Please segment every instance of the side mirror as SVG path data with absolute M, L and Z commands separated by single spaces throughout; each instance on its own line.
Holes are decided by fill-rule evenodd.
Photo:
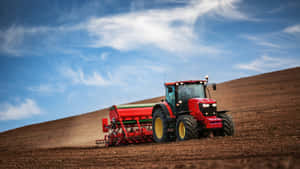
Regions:
M 172 91 L 174 90 L 170 87 L 168 87 L 168 93 L 174 92 Z
M 216 83 L 213 83 L 212 86 L 213 90 L 216 90 Z

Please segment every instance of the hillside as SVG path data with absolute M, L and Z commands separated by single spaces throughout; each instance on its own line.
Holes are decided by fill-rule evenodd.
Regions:
M 66 167 L 75 168 L 113 167 L 117 166 L 139 168 L 157 167 L 180 168 L 186 167 L 195 168 L 201 164 L 203 168 L 245 167 L 250 168 L 296 168 L 300 166 L 298 160 L 300 156 L 300 68 L 294 68 L 230 81 L 218 84 L 216 91 L 210 90 L 212 97 L 216 99 L 219 110 L 229 110 L 234 120 L 236 128 L 236 133 L 234 137 L 193 140 L 185 142 L 176 142 L 164 144 L 150 144 L 102 149 L 94 148 L 96 139 L 102 138 L 101 127 L 101 118 L 108 116 L 108 108 L 72 117 L 24 127 L 0 133 L 0 156 L 2 160 L 2 165 L 8 167 L 25 165 L 30 168 L 46 167 Z M 159 102 L 163 97 L 157 97 L 147 100 L 143 100 L 135 103 Z M 16 157 L 16 151 L 22 151 Z M 58 147 L 71 147 L 62 149 Z M 156 165 L 151 165 L 154 160 Z M 44 149 L 33 150 L 38 148 Z
M 35 124 L 0 133 L 1 140 L 0 141 L 0 148 L 10 149 L 39 148 L 68 147 L 78 147 L 95 146 L 95 140 L 103 137 L 102 132 L 101 123 L 101 119 L 108 116 L 109 110 L 108 108 L 84 114 L 67 118 L 56 120 L 38 124 Z M 141 101 L 135 102 L 133 103 L 155 102 L 159 102 L 163 97 L 158 97 Z

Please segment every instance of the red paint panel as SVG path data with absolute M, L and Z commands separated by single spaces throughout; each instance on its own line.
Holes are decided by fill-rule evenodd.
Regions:
M 174 116 L 174 115 L 171 108 L 167 102 L 163 102 L 163 103 L 167 108 L 169 112 L 170 117 L 172 118 L 176 118 L 176 116 Z
M 149 116 L 151 116 L 153 107 L 147 107 L 143 108 L 132 108 L 122 109 L 118 109 L 119 116 L 122 118 L 131 117 Z
M 112 110 L 110 111 L 110 115 L 111 121 L 113 117 L 114 119 L 115 117 L 116 121 L 120 121 L 120 119 L 133 120 L 136 118 L 143 119 L 149 118 L 152 117 L 152 111 L 153 107 L 148 107 L 130 108 L 119 109 L 115 106 L 113 106 Z
M 102 121 L 102 128 L 103 132 L 108 132 L 108 128 L 106 128 L 108 124 L 108 119 L 107 118 L 103 118 Z
M 190 115 L 194 116 L 198 121 L 203 121 L 208 117 L 205 117 L 202 113 L 199 108 L 199 104 L 201 103 L 206 104 L 212 104 L 217 102 L 213 99 L 203 98 L 191 98 L 193 99 L 189 99 L 188 104 L 189 109 L 190 113 Z
M 191 104 L 189 103 L 194 104 L 194 103 L 197 104 L 201 103 L 206 104 L 211 104 L 216 103 L 216 100 L 208 98 L 193 98 L 189 99 L 188 103 Z
M 213 116 L 207 117 L 203 115 L 199 108 L 199 103 L 210 104 L 216 103 L 216 101 L 212 99 L 202 98 L 192 98 L 194 99 L 189 99 L 188 104 L 189 109 L 190 111 L 190 115 L 194 116 L 197 120 L 202 122 L 204 124 L 205 128 L 209 129 L 218 128 L 222 128 L 222 119 L 218 118 L 215 116 Z
M 218 118 L 214 116 L 215 117 L 210 117 L 205 119 L 205 124 L 206 128 L 221 128 L 223 127 L 222 123 L 222 119 Z

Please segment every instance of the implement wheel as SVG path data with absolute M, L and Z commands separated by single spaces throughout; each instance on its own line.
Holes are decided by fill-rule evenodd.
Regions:
M 233 136 L 234 134 L 234 124 L 232 120 L 231 116 L 228 115 L 224 113 L 221 113 L 216 116 L 220 118 L 224 121 L 222 121 L 223 125 L 223 128 L 215 135 L 220 136 Z
M 156 109 L 155 110 L 153 114 L 152 120 L 152 124 L 153 136 L 155 142 L 164 142 L 169 141 L 168 130 L 168 122 L 166 118 L 164 113 L 163 113 L 162 109 L 158 108 Z
M 181 141 L 196 138 L 198 138 L 198 127 L 196 119 L 193 116 L 189 115 L 183 115 L 179 117 L 176 124 L 176 135 L 178 140 Z

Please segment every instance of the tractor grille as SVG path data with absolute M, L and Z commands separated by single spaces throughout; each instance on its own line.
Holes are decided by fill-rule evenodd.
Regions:
M 201 111 L 204 116 L 216 116 L 216 107 L 213 107 L 211 103 L 210 106 L 205 108 L 201 106 L 203 105 L 201 104 L 199 104 L 200 111 Z

